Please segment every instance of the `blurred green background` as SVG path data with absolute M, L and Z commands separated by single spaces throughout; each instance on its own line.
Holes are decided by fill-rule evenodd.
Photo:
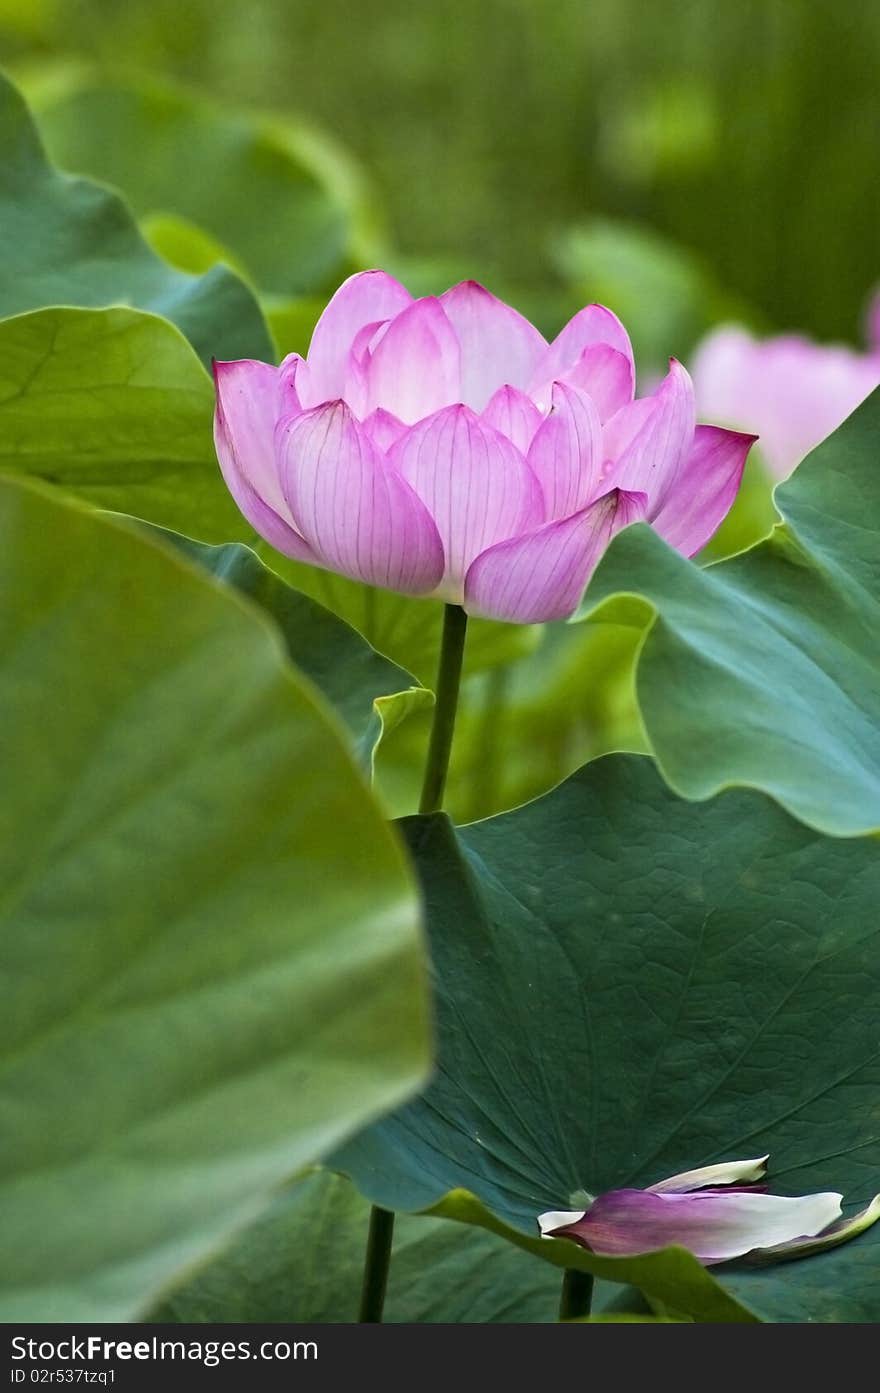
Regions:
M 761 326 L 802 328 L 821 337 L 857 338 L 864 298 L 877 277 L 880 7 L 875 0 L 488 0 L 247 0 L 0 0 L 0 61 L 21 79 L 69 57 L 85 59 L 114 76 L 131 69 L 183 82 L 223 104 L 294 114 L 334 137 L 360 161 L 373 191 L 372 233 L 384 218 L 384 239 L 358 243 L 354 254 L 381 251 L 422 289 L 466 270 L 517 296 L 551 330 L 583 293 L 608 295 L 622 281 L 615 308 L 632 313 L 669 284 L 678 309 L 660 321 L 635 324 L 643 358 L 671 352 L 685 353 L 709 320 L 736 311 Z M 261 207 L 280 256 L 285 244 L 285 218 Z M 76 158 L 76 119 L 54 153 Z

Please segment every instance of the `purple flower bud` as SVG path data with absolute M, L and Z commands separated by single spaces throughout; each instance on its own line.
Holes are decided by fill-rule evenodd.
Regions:
M 547 1212 L 537 1219 L 543 1237 L 568 1238 L 598 1255 L 635 1256 L 678 1244 L 709 1266 L 749 1254 L 752 1260 L 769 1261 L 802 1256 L 836 1245 L 861 1232 L 880 1217 L 880 1195 L 863 1212 L 841 1220 L 841 1194 L 829 1192 L 793 1197 L 768 1194 L 758 1182 L 764 1177 L 768 1158 L 716 1164 L 670 1177 L 643 1190 L 623 1189 L 600 1194 L 586 1210 Z

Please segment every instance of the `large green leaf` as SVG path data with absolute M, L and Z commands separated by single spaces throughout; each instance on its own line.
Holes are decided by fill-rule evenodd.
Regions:
M 99 310 L 60 308 L 42 310 L 0 321 L 0 468 L 61 485 L 98 506 L 132 514 L 215 542 L 254 537 L 225 488 L 215 457 L 211 435 L 213 395 L 209 377 L 180 331 L 167 321 L 141 311 L 123 308 Z
M 325 1171 L 312 1174 L 285 1190 L 270 1210 L 200 1272 L 169 1294 L 148 1318 L 185 1323 L 351 1322 L 357 1318 L 370 1206 L 344 1178 Z M 559 1277 L 552 1269 L 484 1230 L 434 1218 L 401 1216 L 395 1228 L 394 1252 L 384 1318 L 391 1322 L 530 1322 L 555 1320 L 559 1298 Z
M 200 278 L 184 274 L 163 263 L 144 242 L 126 205 L 117 195 L 99 185 L 58 173 L 48 162 L 26 107 L 16 89 L 0 75 L 0 212 L 4 233 L 4 252 L 0 269 L 0 315 L 7 316 L 54 305 L 105 306 L 117 303 L 137 306 L 173 320 L 190 340 L 201 358 L 272 357 L 272 343 L 253 293 L 226 267 L 218 266 Z
M 74 72 L 60 91 L 55 84 L 42 100 L 37 89 L 40 128 L 53 159 L 63 167 L 118 186 L 139 216 L 172 212 L 201 227 L 232 251 L 262 290 L 291 296 L 329 287 L 346 274 L 351 260 L 371 256 L 379 236 L 374 202 L 356 165 L 328 138 L 292 120 L 280 120 L 234 110 L 154 80 L 112 80 Z
M 211 547 L 169 531 L 140 524 L 149 534 L 175 548 L 191 560 L 259 605 L 278 624 L 292 661 L 311 679 L 339 714 L 351 734 L 359 759 L 371 768 L 375 750 L 384 733 L 391 730 L 415 711 L 433 708 L 433 696 L 410 675 L 377 652 L 356 630 L 318 603 L 289 586 L 249 548 L 237 543 Z
M 443 1211 L 476 1222 L 493 1221 L 545 1256 L 632 1282 L 673 1307 L 704 1318 L 720 1288 L 692 1259 L 684 1295 L 668 1258 L 601 1261 L 568 1244 L 537 1240 L 534 1221 L 541 1210 L 573 1208 L 575 1193 L 649 1184 L 668 1174 L 725 1158 L 771 1154 L 773 1188 L 785 1193 L 839 1188 L 851 1203 L 864 1203 L 877 1189 L 880 1158 L 876 1110 L 880 1070 L 876 1023 L 880 1000 L 877 899 L 880 889 L 880 857 L 872 840 L 823 839 L 756 792 L 735 791 L 703 806 L 678 800 L 665 788 L 649 759 L 615 755 L 592 763 L 551 794 L 517 811 L 455 832 L 442 816 L 403 824 L 422 877 L 437 985 L 440 1073 L 423 1097 L 347 1146 L 337 1160 L 367 1194 L 384 1205 L 414 1210 L 438 1204 L 449 1191 L 462 1190 L 445 1201 Z M 832 1309 L 820 1279 L 823 1268 L 836 1285 L 833 1310 L 846 1306 L 853 1318 L 880 1317 L 880 1228 L 834 1253 L 738 1276 L 731 1288 L 749 1310 L 777 1314 L 764 1294 L 768 1283 L 787 1285 L 794 1270 L 815 1274 L 801 1284 L 801 1307 L 820 1320 Z
M 613 541 L 588 589 L 581 613 L 593 615 L 606 598 L 635 593 L 652 603 L 657 614 L 642 648 L 637 673 L 637 693 L 647 735 L 662 771 L 674 789 L 691 798 L 706 798 L 732 783 L 764 789 L 806 823 L 834 835 L 857 835 L 880 828 L 880 665 L 877 660 L 877 637 L 880 632 L 880 394 L 877 390 L 842 427 L 812 453 L 774 497 L 785 522 L 753 550 L 702 570 L 672 551 L 644 524 L 628 529 Z
M 254 608 L 132 530 L 19 484 L 0 480 L 0 865 L 4 1011 L 0 1023 L 0 1227 L 4 1233 L 0 1303 L 5 1320 L 120 1320 L 134 1315 L 168 1280 L 257 1213 L 281 1181 L 407 1094 L 423 1079 L 427 1063 L 426 1007 L 416 894 L 401 855 L 331 721 L 288 663 L 278 634 Z

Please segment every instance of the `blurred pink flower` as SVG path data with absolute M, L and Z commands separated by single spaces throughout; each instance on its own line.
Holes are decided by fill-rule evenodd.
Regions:
M 694 391 L 686 370 L 676 362 L 651 396 L 634 401 L 634 366 L 628 334 L 610 310 L 594 305 L 579 311 L 550 345 L 525 318 L 472 281 L 456 285 L 439 297 L 414 300 L 402 285 L 380 270 L 354 275 L 338 289 L 315 328 L 306 360 L 291 354 L 279 368 L 251 360 L 216 363 L 215 441 L 223 476 L 241 511 L 261 535 L 283 553 L 370 584 L 465 605 L 468 612 L 515 622 L 540 622 L 570 615 L 611 536 L 630 521 L 647 520 L 675 549 L 692 556 L 722 522 L 735 497 L 752 437 L 695 423 Z
M 739 326 L 723 326 L 710 333 L 697 348 L 692 367 L 698 409 L 714 419 L 760 435 L 760 451 L 774 479 L 785 479 L 812 448 L 830 435 L 880 382 L 880 295 L 874 299 L 867 316 L 869 347 L 863 354 L 847 347 L 818 345 L 803 336 L 789 335 L 759 340 Z
M 629 1256 L 656 1251 L 671 1244 L 685 1247 L 707 1266 L 750 1254 L 765 1260 L 803 1256 L 853 1238 L 880 1218 L 880 1195 L 861 1212 L 845 1220 L 841 1219 L 841 1194 L 828 1192 L 792 1197 L 767 1194 L 760 1183 L 766 1171 L 767 1156 L 757 1159 L 716 1164 L 672 1176 L 643 1190 L 623 1189 L 600 1194 L 586 1210 L 547 1212 L 537 1219 L 542 1237 L 569 1238 L 598 1255 Z

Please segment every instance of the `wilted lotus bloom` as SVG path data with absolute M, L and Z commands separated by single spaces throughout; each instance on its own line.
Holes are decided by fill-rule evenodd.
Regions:
M 315 328 L 306 360 L 291 354 L 279 368 L 251 360 L 216 363 L 215 444 L 225 480 L 240 509 L 260 534 L 282 553 L 376 586 L 463 604 L 468 612 L 524 624 L 570 615 L 611 536 L 630 521 L 645 519 L 685 556 L 699 551 L 724 518 L 735 496 L 751 437 L 708 426 L 696 426 L 691 378 L 676 361 L 653 395 L 634 401 L 634 367 L 628 334 L 612 312 L 594 304 L 577 313 L 550 345 L 525 318 L 472 281 L 456 285 L 438 298 L 413 299 L 398 281 L 378 270 L 353 276 L 336 292 Z
M 778 1260 L 807 1255 L 847 1240 L 866 1229 L 880 1217 L 880 1195 L 857 1215 L 841 1220 L 841 1195 L 833 1191 L 789 1198 L 770 1194 L 758 1183 L 766 1173 L 767 1156 L 754 1160 L 726 1162 L 675 1175 L 643 1190 L 623 1189 L 600 1194 L 585 1210 L 542 1213 L 537 1222 L 544 1237 L 569 1238 L 598 1255 L 636 1256 L 674 1245 L 685 1247 L 708 1266 L 750 1254 L 754 1260 Z
M 774 479 L 783 480 L 815 446 L 832 433 L 880 382 L 880 296 L 868 312 L 870 347 L 864 354 L 846 347 L 819 345 L 802 336 L 788 335 L 759 340 L 739 326 L 723 326 L 709 334 L 695 352 L 693 372 L 698 409 L 712 418 L 759 434 L 762 455 Z

